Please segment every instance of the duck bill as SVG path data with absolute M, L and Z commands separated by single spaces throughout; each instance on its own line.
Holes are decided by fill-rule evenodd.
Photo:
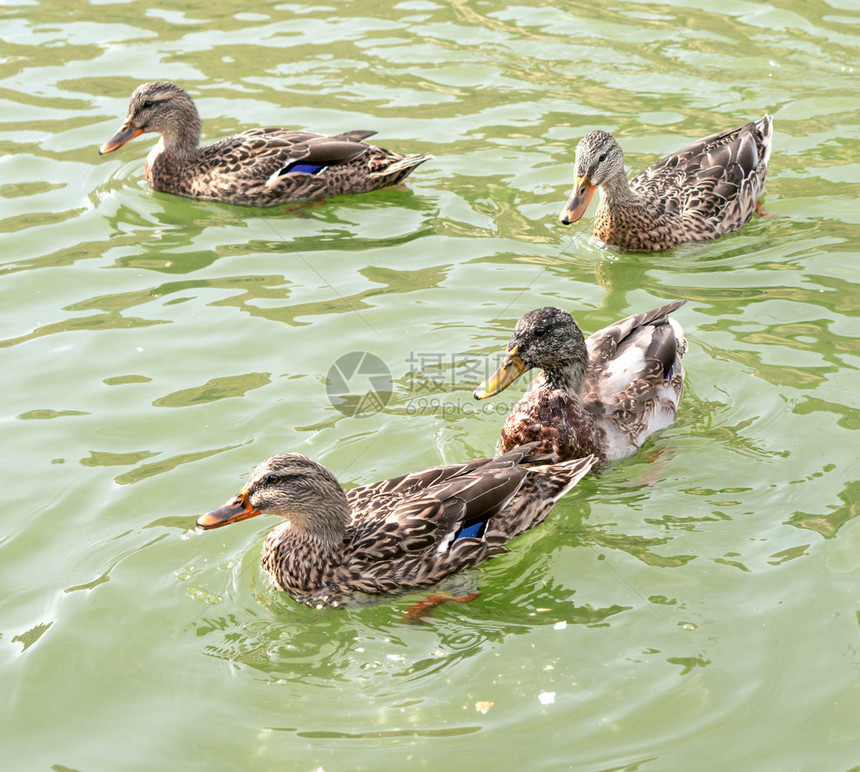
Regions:
M 126 121 L 114 135 L 99 148 L 99 154 L 103 155 L 114 151 L 120 148 L 132 139 L 143 133 L 143 130 L 133 125 L 130 121 Z
M 567 203 L 560 214 L 560 220 L 562 224 L 568 225 L 579 220 L 585 213 L 596 189 L 586 177 L 575 177 L 573 191 Z
M 502 391 L 529 369 L 518 354 L 518 345 L 508 349 L 505 356 L 496 372 L 480 385 L 474 392 L 474 397 L 479 400 L 494 396 Z
M 248 499 L 247 490 L 243 490 L 233 499 L 220 507 L 200 516 L 196 522 L 197 526 L 204 529 L 212 529 L 260 515 L 261 511 L 251 506 Z

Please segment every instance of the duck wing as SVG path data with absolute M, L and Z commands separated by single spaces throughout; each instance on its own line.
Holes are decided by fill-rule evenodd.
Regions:
M 631 347 L 642 348 L 643 336 L 650 334 L 650 329 L 666 325 L 670 314 L 685 304 L 686 300 L 676 300 L 658 308 L 636 315 L 632 315 L 625 318 L 591 334 L 585 341 L 589 354 L 590 369 L 597 365 L 602 366 L 617 358 Z
M 272 185 L 285 175 L 300 172 L 314 174 L 327 167 L 346 163 L 364 155 L 371 149 L 361 141 L 364 137 L 372 135 L 376 132 L 354 131 L 335 136 L 320 136 L 306 141 L 298 142 L 291 147 L 289 155 L 282 167 L 273 174 L 267 183 Z
M 641 314 L 630 316 L 594 333 L 585 340 L 589 353 L 589 365 L 581 398 L 597 423 L 606 431 L 608 451 L 607 459 L 622 458 L 637 449 L 650 434 L 671 424 L 676 418 L 678 405 L 683 392 L 683 372 L 681 358 L 686 350 L 686 343 L 681 326 L 668 316 L 687 301 L 680 300 Z
M 344 548 L 343 579 L 356 590 L 375 591 L 432 583 L 453 572 L 478 563 L 504 549 L 497 539 L 486 540 L 487 522 L 504 508 L 522 485 L 528 470 L 516 464 L 528 454 L 528 450 L 517 450 L 498 459 L 480 459 L 464 463 L 437 467 L 354 489 L 346 495 L 354 513 Z
M 202 147 L 202 171 L 213 172 L 237 179 L 253 181 L 267 181 L 267 185 L 276 185 L 281 177 L 292 172 L 316 173 L 329 166 L 346 163 L 367 153 L 370 147 L 361 140 L 373 135 L 374 131 L 352 131 L 333 136 L 274 128 L 251 129 Z
M 531 454 L 533 443 L 512 450 L 495 459 L 480 459 L 462 464 L 446 465 L 354 490 L 348 497 L 352 506 L 374 502 L 374 517 L 356 515 L 346 549 L 348 556 L 343 565 L 351 586 L 360 589 L 412 586 L 436 582 L 448 574 L 476 565 L 505 550 L 507 541 L 543 520 L 557 499 L 575 485 L 596 460 L 593 456 L 551 466 L 523 467 L 520 462 L 529 463 L 544 457 Z
M 771 150 L 772 120 L 767 114 L 761 119 L 728 131 L 720 132 L 696 141 L 657 162 L 630 181 L 631 190 L 654 200 L 660 200 L 665 212 L 689 216 L 709 222 L 719 234 L 740 227 L 748 221 L 754 211 L 756 200 L 763 189 Z
M 352 527 L 359 531 L 379 525 L 383 521 L 397 521 L 412 503 L 430 497 L 444 502 L 454 495 L 457 490 L 465 491 L 477 481 L 484 480 L 484 486 L 492 486 L 491 481 L 497 473 L 513 470 L 524 461 L 529 462 L 535 457 L 532 453 L 536 443 L 515 448 L 496 459 L 482 458 L 460 463 L 439 466 L 354 488 L 347 492 L 347 498 L 353 513 Z M 471 491 L 477 503 L 486 491 L 484 487 L 479 486 Z M 447 522 L 446 518 L 437 516 L 436 521 Z

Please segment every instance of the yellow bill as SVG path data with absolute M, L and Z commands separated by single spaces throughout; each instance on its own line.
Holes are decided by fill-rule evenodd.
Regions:
M 474 392 L 475 399 L 484 399 L 496 395 L 505 389 L 515 380 L 529 369 L 523 362 L 518 353 L 518 345 L 508 349 L 505 356 L 496 372 L 480 385 Z

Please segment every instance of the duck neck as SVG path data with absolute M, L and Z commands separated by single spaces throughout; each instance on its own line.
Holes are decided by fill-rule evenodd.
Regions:
M 278 576 L 281 584 L 305 591 L 312 591 L 322 585 L 324 574 L 340 563 L 344 540 L 351 513 L 345 493 L 339 488 L 340 497 L 315 498 L 300 510 L 281 512 L 285 522 L 270 532 L 264 546 L 263 563 L 267 570 Z
M 315 545 L 319 551 L 336 550 L 342 546 L 347 528 L 351 517 L 351 511 L 345 493 L 338 487 L 339 496 L 329 498 L 314 500 L 301 515 L 293 520 L 297 532 L 302 538 Z
M 166 153 L 178 158 L 189 158 L 199 153 L 199 145 L 201 129 L 201 124 L 196 108 L 192 107 L 193 111 L 186 114 L 183 120 L 178 121 L 162 132 L 162 144 Z
M 625 173 L 623 171 L 610 178 L 600 185 L 601 205 L 610 207 L 621 206 L 629 206 L 638 201 L 636 195 L 631 191 L 628 179 Z
M 551 390 L 563 390 L 575 399 L 579 400 L 583 385 L 587 368 L 587 358 L 585 361 L 573 360 L 568 361 L 543 371 L 543 379 Z

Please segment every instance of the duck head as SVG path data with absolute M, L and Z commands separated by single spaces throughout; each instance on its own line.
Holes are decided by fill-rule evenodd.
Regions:
M 545 307 L 528 312 L 519 320 L 511 337 L 504 357 L 497 371 L 478 387 L 474 394 L 475 399 L 483 399 L 499 393 L 525 372 L 534 367 L 542 369 L 551 388 L 560 388 L 576 393 L 580 391 L 588 363 L 588 355 L 582 332 L 569 313 L 555 307 Z
M 211 529 L 263 514 L 273 514 L 288 520 L 292 529 L 301 534 L 315 537 L 328 542 L 337 542 L 342 539 L 350 517 L 350 509 L 344 492 L 332 473 L 322 465 L 298 453 L 277 455 L 258 465 L 251 474 L 247 484 L 235 497 L 222 506 L 199 517 L 196 524 L 203 529 Z
M 589 133 L 577 144 L 574 168 L 574 185 L 570 198 L 560 214 L 561 223 L 567 225 L 577 221 L 584 215 L 596 189 L 610 179 L 624 174 L 624 165 L 623 152 L 614 137 L 608 132 L 597 130 Z
M 145 132 L 159 132 L 164 138 L 165 147 L 171 146 L 195 148 L 199 142 L 200 130 L 200 119 L 194 103 L 185 91 L 175 84 L 163 80 L 140 85 L 135 89 L 130 100 L 128 114 L 120 129 L 98 149 L 100 154 L 110 153 L 120 148 L 132 139 Z

